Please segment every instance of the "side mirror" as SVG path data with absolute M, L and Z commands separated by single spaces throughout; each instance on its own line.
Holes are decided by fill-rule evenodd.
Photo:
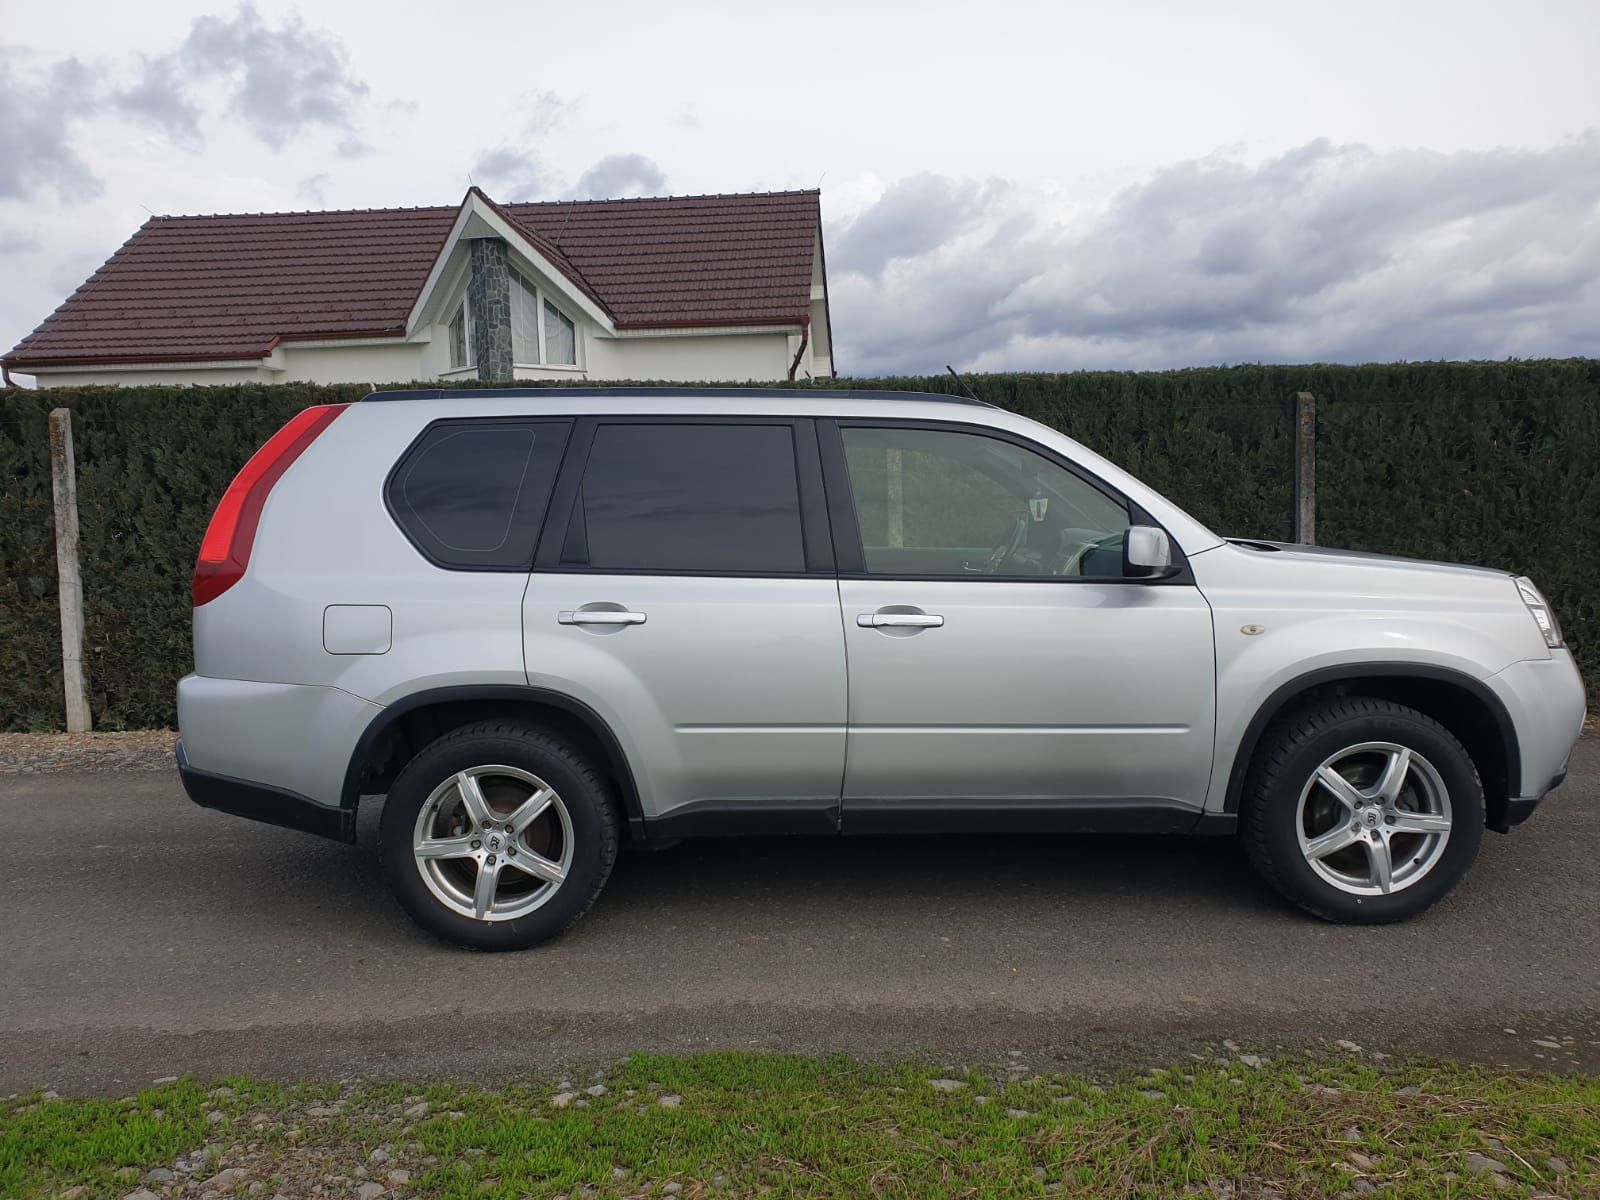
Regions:
M 1167 534 L 1158 527 L 1135 525 L 1126 530 L 1123 542 L 1123 577 L 1133 579 L 1161 579 L 1175 574 L 1177 569 L 1172 562 L 1172 548 Z

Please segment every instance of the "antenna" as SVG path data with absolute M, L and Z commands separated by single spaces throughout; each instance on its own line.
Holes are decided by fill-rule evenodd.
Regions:
M 947 364 L 946 370 L 955 381 L 961 393 L 965 395 L 972 400 L 981 402 L 972 390 L 955 370 L 952 365 Z
M 552 241 L 555 246 L 560 249 L 561 238 L 564 234 L 566 228 L 572 214 L 575 210 L 576 201 L 572 201 L 572 207 L 569 207 L 564 217 L 563 222 Z

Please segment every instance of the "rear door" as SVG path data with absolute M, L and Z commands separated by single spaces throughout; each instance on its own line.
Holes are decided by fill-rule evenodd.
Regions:
M 607 720 L 629 754 L 647 816 L 666 834 L 835 830 L 844 759 L 846 702 L 844 650 L 815 430 L 810 420 L 609 417 L 580 420 L 557 487 L 523 605 L 527 679 L 583 699 Z
M 850 722 L 842 817 L 846 831 L 885 827 L 963 828 L 1186 827 L 1201 810 L 1210 769 L 1214 721 L 1214 665 L 1210 608 L 1187 575 L 1158 583 L 1123 579 L 1120 541 L 1137 515 L 1118 494 L 1030 442 L 968 425 L 842 420 L 823 424 L 849 670 Z

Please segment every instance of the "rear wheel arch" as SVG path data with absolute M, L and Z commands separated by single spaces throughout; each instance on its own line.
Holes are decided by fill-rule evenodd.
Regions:
M 1303 707 L 1338 695 L 1361 696 L 1392 700 L 1420 711 L 1445 727 L 1469 751 L 1483 785 L 1488 828 L 1504 833 L 1510 826 L 1509 801 L 1520 791 L 1521 769 L 1520 752 L 1514 724 L 1500 699 L 1482 682 L 1461 672 L 1426 664 L 1369 663 L 1345 665 L 1314 670 L 1282 685 L 1265 699 L 1246 728 L 1230 770 L 1223 811 L 1237 815 L 1255 755 L 1267 730 L 1276 722 Z
M 619 740 L 604 719 L 584 702 L 550 689 L 509 685 L 469 685 L 425 690 L 396 700 L 374 718 L 358 740 L 348 765 L 341 794 L 341 808 L 354 809 L 361 794 L 383 792 L 412 757 L 444 733 L 485 720 L 516 720 L 552 731 L 583 752 L 610 777 L 632 837 L 638 841 L 646 835 L 642 807 L 635 779 Z

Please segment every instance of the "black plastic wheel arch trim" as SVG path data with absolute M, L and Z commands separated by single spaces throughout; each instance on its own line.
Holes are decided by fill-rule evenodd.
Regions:
M 328 806 L 292 791 L 197 769 L 189 765 L 181 738 L 177 744 L 176 755 L 180 779 L 189 798 L 198 806 L 253 820 L 310 833 L 348 843 L 356 842 L 354 806 Z
M 589 706 L 565 693 L 539 687 L 504 684 L 500 685 L 467 685 L 423 690 L 394 701 L 373 718 L 357 742 L 348 765 L 341 793 L 341 807 L 353 812 L 359 798 L 359 787 L 368 754 L 383 734 L 405 715 L 434 705 L 468 702 L 505 702 L 539 704 L 561 711 L 581 722 L 600 745 L 606 757 L 606 765 L 617 780 L 631 834 L 638 838 L 645 834 L 645 825 L 636 782 L 621 745 L 606 721 Z
M 1507 796 L 1514 797 L 1520 787 L 1521 773 L 1520 749 L 1514 724 L 1500 699 L 1481 681 L 1463 673 L 1434 665 L 1385 662 L 1381 663 L 1347 664 L 1314 670 L 1285 683 L 1271 693 L 1252 718 L 1241 738 L 1231 766 L 1223 813 L 1238 814 L 1250 762 L 1264 730 L 1296 697 L 1316 687 L 1367 678 L 1413 678 L 1448 684 L 1462 689 L 1483 703 L 1498 729 L 1505 757 Z M 1508 797 L 1496 797 L 1495 802 Z

